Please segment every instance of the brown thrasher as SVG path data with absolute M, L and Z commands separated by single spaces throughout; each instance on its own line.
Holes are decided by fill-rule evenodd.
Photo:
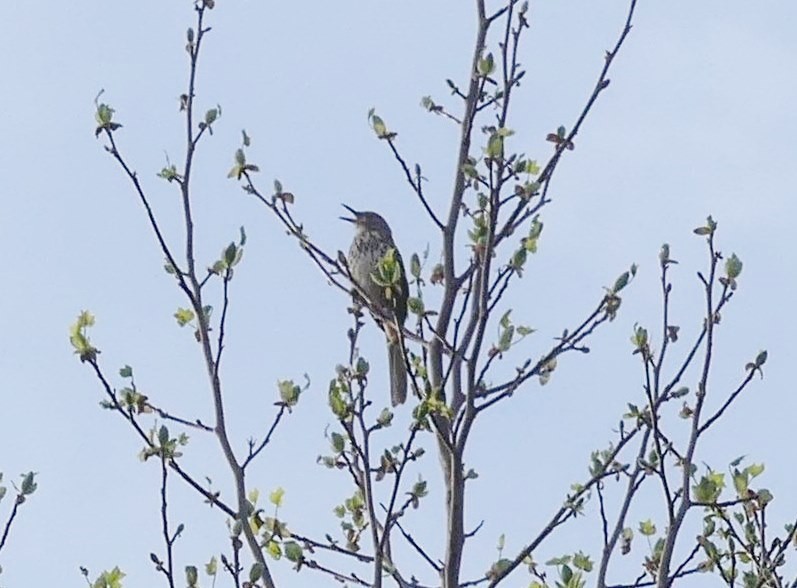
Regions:
M 347 260 L 351 277 L 373 307 L 389 317 L 395 316 L 395 321 L 399 327 L 403 326 L 407 315 L 407 301 L 409 289 L 402 259 L 395 245 L 390 227 L 380 215 L 367 211 L 361 212 L 344 205 L 352 214 L 354 218 L 340 217 L 355 225 L 356 233 L 350 248 Z M 404 403 L 407 396 L 407 373 L 400 341 L 396 326 L 392 321 L 384 320 L 382 325 L 387 337 L 391 400 L 393 406 Z M 400 268 L 400 277 L 397 284 L 392 287 L 387 287 L 379 284 L 373 279 L 379 264 L 391 248 L 395 251 L 395 258 Z

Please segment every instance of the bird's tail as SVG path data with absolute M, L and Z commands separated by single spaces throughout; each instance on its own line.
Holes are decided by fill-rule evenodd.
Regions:
M 396 342 L 388 342 L 388 354 L 391 396 L 391 402 L 394 407 L 405 402 L 407 395 L 407 373 L 403 355 L 400 344 L 397 340 Z

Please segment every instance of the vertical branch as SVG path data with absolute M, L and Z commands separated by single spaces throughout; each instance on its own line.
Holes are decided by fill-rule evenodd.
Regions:
M 164 541 L 166 548 L 166 565 L 164 569 L 161 563 L 159 565 L 167 579 L 170 588 L 175 588 L 174 577 L 173 545 L 176 537 L 172 537 L 169 527 L 168 514 L 167 487 L 168 474 L 167 461 L 165 455 L 161 455 L 160 463 L 161 465 L 161 486 L 160 491 L 161 507 L 160 511 L 161 517 L 161 528 Z
M 470 77 L 468 93 L 465 102 L 465 110 L 462 120 L 459 150 L 456 164 L 454 187 L 447 220 L 443 233 L 444 292 L 437 324 L 436 332 L 442 337 L 446 336 L 461 282 L 455 275 L 455 262 L 454 245 L 458 218 L 466 187 L 463 167 L 469 155 L 474 121 L 476 114 L 480 85 L 478 73 L 478 63 L 483 52 L 490 23 L 486 17 L 485 0 L 477 0 L 477 33 L 469 73 Z M 447 537 L 442 582 L 444 588 L 458 588 L 459 577 L 464 541 L 464 484 L 461 455 L 458 450 L 449 451 L 445 444 L 439 443 L 440 454 L 446 488 L 447 520 Z M 430 347 L 432 387 L 439 389 L 443 381 L 443 351 L 441 342 L 434 338 Z M 461 387 L 452 386 L 452 401 L 462 395 Z M 451 426 L 447 423 L 440 429 L 447 435 Z M 461 362 L 457 353 L 450 361 Z M 454 374 L 454 383 L 458 381 L 459 375 Z
M 263 571 L 262 579 L 267 588 L 275 588 L 270 571 L 256 537 L 247 521 L 250 505 L 246 496 L 245 469 L 239 462 L 235 454 L 228 436 L 222 390 L 217 359 L 221 359 L 221 348 L 215 358 L 211 344 L 209 318 L 204 309 L 202 294 L 202 285 L 197 275 L 194 246 L 194 222 L 191 204 L 190 180 L 194 156 L 198 142 L 207 126 L 203 127 L 195 133 L 193 119 L 197 66 L 200 51 L 205 34 L 210 30 L 204 26 L 204 13 L 207 5 L 203 2 L 196 5 L 197 18 L 196 43 L 189 45 L 190 64 L 188 86 L 184 101 L 186 124 L 186 151 L 184 168 L 180 184 L 186 233 L 185 238 L 186 274 L 190 283 L 192 294 L 192 301 L 197 319 L 199 336 L 207 374 L 211 388 L 215 415 L 215 431 L 224 455 L 233 476 L 238 509 L 236 518 L 242 523 L 242 530 L 248 546 L 254 558 Z M 226 292 L 225 288 L 225 317 L 227 308 Z M 220 338 L 219 345 L 224 342 Z
M 649 358 L 646 365 L 647 387 L 648 400 L 651 412 L 651 425 L 654 435 L 654 444 L 658 460 L 658 474 L 667 507 L 668 525 L 672 525 L 675 518 L 674 498 L 670 486 L 665 465 L 665 452 L 662 447 L 659 428 L 660 424 L 658 409 L 664 398 L 664 394 L 661 389 L 661 373 L 670 338 L 669 311 L 669 295 L 672 287 L 667 278 L 669 263 L 669 247 L 662 248 L 661 261 L 661 273 L 660 280 L 662 291 L 662 325 L 661 348 L 656 361 L 648 354 Z
M 441 338 L 447 333 L 457 294 L 462 283 L 455 275 L 456 271 L 454 245 L 458 219 L 466 187 L 465 176 L 462 168 L 469 156 L 473 127 L 476 114 L 480 85 L 478 73 L 478 63 L 485 46 L 487 32 L 490 24 L 486 17 L 484 0 L 477 0 L 478 26 L 470 70 L 469 90 L 465 100 L 465 112 L 462 120 L 458 155 L 456 163 L 454 187 L 448 215 L 443 234 L 444 293 L 439 316 L 437 322 L 436 331 Z M 430 350 L 433 386 L 438 386 L 442 383 L 443 370 L 442 365 L 443 351 L 442 342 L 433 339 Z
M 205 6 L 203 3 L 196 6 L 197 18 L 196 44 L 189 44 L 188 49 L 190 58 L 188 88 L 184 103 L 186 126 L 186 148 L 184 169 L 180 185 L 184 214 L 185 230 L 185 250 L 188 273 L 195 291 L 198 290 L 198 282 L 196 277 L 194 249 L 194 229 L 190 195 L 190 183 L 194 153 L 199 138 L 194 136 L 193 121 L 193 114 L 198 57 L 206 31 L 203 26 Z M 202 316 L 201 306 L 195 309 L 198 316 Z
M 383 544 L 379 534 L 379 521 L 376 511 L 372 480 L 372 469 L 370 463 L 370 431 L 365 422 L 363 414 L 366 404 L 361 388 L 360 401 L 360 407 L 356 414 L 362 437 L 362 443 L 360 451 L 360 456 L 362 460 L 361 483 L 370 525 L 372 542 L 374 551 L 373 572 L 373 588 L 381 588 L 383 571 L 384 555 L 382 550 Z M 352 442 L 356 441 L 352 432 Z
M 641 464 L 647 452 L 650 435 L 650 428 L 643 435 L 636 457 L 634 469 L 627 481 L 625 495 L 613 529 L 610 535 L 606 532 L 606 521 L 604 517 L 604 547 L 599 565 L 596 586 L 602 588 L 606 586 L 606 577 L 609 565 L 618 541 L 624 528 L 627 516 L 641 481 L 640 476 L 644 477 L 645 473 Z
M 716 281 L 716 270 L 720 257 L 714 246 L 714 234 L 712 229 L 707 238 L 710 257 L 709 273 L 707 278 L 700 276 L 705 292 L 705 316 L 704 320 L 705 338 L 701 375 L 696 393 L 696 400 L 692 417 L 691 432 L 682 465 L 682 473 L 680 493 L 680 502 L 673 521 L 668 530 L 659 565 L 659 575 L 656 584 L 657 588 L 669 588 L 671 584 L 670 570 L 674 553 L 675 543 L 688 511 L 691 507 L 691 486 L 692 466 L 699 438 L 701 434 L 701 416 L 705 401 L 714 347 L 714 333 L 719 309 L 726 299 L 728 286 L 724 284 L 719 304 L 715 309 L 714 298 L 714 289 Z

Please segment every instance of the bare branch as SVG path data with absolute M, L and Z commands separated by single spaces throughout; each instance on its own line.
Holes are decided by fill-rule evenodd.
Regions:
M 416 164 L 416 173 L 414 178 L 406 162 L 399 152 L 395 144 L 395 139 L 392 137 L 387 137 L 387 142 L 395 158 L 402 168 L 408 182 L 420 200 L 426 211 L 429 216 L 438 228 L 442 230 L 444 226 L 432 209 L 427 200 L 423 191 L 422 178 L 420 170 L 420 166 Z
M 245 469 L 269 443 L 280 421 L 288 409 L 288 405 L 284 404 L 280 404 L 280 408 L 275 417 L 267 433 L 261 442 L 254 448 L 250 446 L 249 454 L 242 464 L 242 468 Z

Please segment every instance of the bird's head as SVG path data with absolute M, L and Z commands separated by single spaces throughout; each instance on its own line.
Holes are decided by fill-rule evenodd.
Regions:
M 353 223 L 359 232 L 368 231 L 376 232 L 387 236 L 391 236 L 391 231 L 389 226 L 382 216 L 374 212 L 366 211 L 357 211 L 347 205 L 342 205 L 354 216 L 350 217 L 340 217 L 342 220 Z

